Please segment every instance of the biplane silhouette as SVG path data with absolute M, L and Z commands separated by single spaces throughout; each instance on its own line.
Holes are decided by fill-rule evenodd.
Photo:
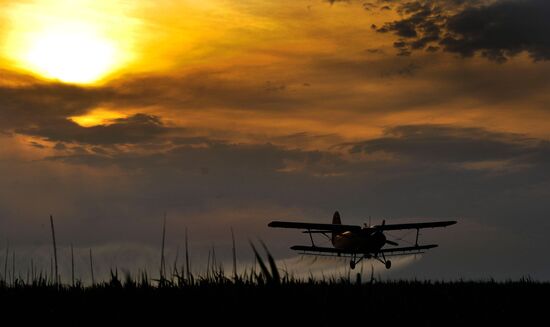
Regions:
M 385 224 L 385 220 L 379 225 L 370 226 L 366 225 L 362 227 L 357 225 L 342 225 L 339 211 L 336 211 L 333 216 L 332 224 L 279 221 L 273 221 L 268 224 L 269 227 L 282 228 L 302 229 L 304 233 L 309 234 L 311 242 L 311 246 L 299 245 L 292 246 L 291 249 L 298 251 L 302 254 L 324 256 L 350 257 L 350 268 L 354 269 L 357 264 L 363 259 L 375 259 L 384 264 L 387 269 L 391 269 L 391 262 L 387 257 L 393 256 L 423 253 L 427 250 L 437 247 L 437 244 L 418 245 L 419 231 L 422 229 L 431 228 L 446 227 L 457 223 L 454 221 L 443 221 L 399 224 Z M 383 232 L 393 230 L 406 230 L 408 229 L 416 230 L 416 238 L 414 246 L 400 247 L 398 243 L 387 238 Z M 313 238 L 313 234 L 318 234 L 323 235 L 331 241 L 333 247 L 321 247 L 316 245 Z M 396 246 L 394 247 L 385 248 L 386 245 Z

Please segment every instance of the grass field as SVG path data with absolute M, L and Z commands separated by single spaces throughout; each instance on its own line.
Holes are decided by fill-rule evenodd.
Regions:
M 503 323 L 525 323 L 546 317 L 550 292 L 550 284 L 527 280 L 500 282 L 489 281 L 481 282 L 464 281 L 448 282 L 410 281 L 361 282 L 353 278 L 334 278 L 322 280 L 299 280 L 278 271 L 269 252 L 264 260 L 255 250 L 258 268 L 238 276 L 226 273 L 221 269 L 213 268 L 204 276 L 196 276 L 175 270 L 167 277 L 152 279 L 144 273 L 138 276 L 123 275 L 113 270 L 110 280 L 84 286 L 77 281 L 73 284 L 57 284 L 54 279 L 40 276 L 28 281 L 17 279 L 0 283 L 0 306 L 4 322 L 14 318 L 21 323 L 50 321 L 75 325 L 89 324 L 100 325 L 144 323 L 151 324 L 204 325 L 302 325 L 307 326 L 364 325 L 381 324 L 394 326 L 403 324 L 410 325 L 437 326 L 492 325 Z M 537 325 L 545 325 L 544 320 Z
M 497 322 L 530 321 L 546 315 L 550 285 L 527 281 L 501 283 L 491 282 L 454 282 L 442 283 L 432 282 L 398 281 L 358 285 L 345 280 L 320 282 L 308 281 L 289 281 L 275 284 L 206 280 L 199 281 L 191 285 L 177 285 L 153 286 L 149 284 L 115 280 L 90 287 L 59 287 L 55 285 L 21 285 L 0 288 L 0 300 L 4 318 L 18 317 L 19 321 L 41 319 L 100 323 L 104 321 L 123 323 L 145 321 L 194 321 L 198 319 L 207 324 L 237 322 L 249 325 L 261 325 L 263 320 L 270 324 L 292 325 L 298 323 L 326 326 L 341 323 L 379 323 L 441 326 L 486 323 L 492 325 Z

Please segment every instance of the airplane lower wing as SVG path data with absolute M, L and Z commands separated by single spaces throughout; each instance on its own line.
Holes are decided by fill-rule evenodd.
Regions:
M 295 245 L 297 246 L 292 246 L 290 249 L 298 251 L 311 252 L 327 253 L 340 254 L 352 254 L 356 252 L 351 251 L 341 250 L 334 248 L 325 247 L 309 246 L 305 246 Z
M 403 247 L 399 248 L 399 247 L 394 248 L 382 249 L 378 253 L 391 254 L 398 252 L 410 252 L 415 251 L 426 250 L 434 248 L 438 246 L 437 244 L 430 244 L 428 245 L 422 245 L 407 247 Z
M 370 255 L 374 255 L 374 253 L 365 253 L 347 250 L 325 247 L 309 246 L 305 246 L 297 245 L 291 247 L 292 250 L 305 252 L 307 254 L 322 254 L 326 253 L 336 255 L 350 255 L 357 254 Z M 439 246 L 435 244 L 430 244 L 428 245 L 422 245 L 407 247 L 400 247 L 394 248 L 382 249 L 377 253 L 391 256 L 396 255 L 404 254 L 415 253 L 420 253 L 420 251 L 425 250 L 431 249 Z

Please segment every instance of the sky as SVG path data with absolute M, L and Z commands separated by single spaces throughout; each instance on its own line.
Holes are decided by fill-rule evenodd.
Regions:
M 550 279 L 549 249 L 550 177 L 550 2 L 543 0 L 403 0 L 337 1 L 310 0 L 276 1 L 228 0 L 174 1 L 0 0 L 0 253 L 16 253 L 17 268 L 24 273 L 32 257 L 35 264 L 49 270 L 51 251 L 49 215 L 54 215 L 62 265 L 66 271 L 69 246 L 74 245 L 82 279 L 88 278 L 84 267 L 89 249 L 94 249 L 101 270 L 116 266 L 134 269 L 158 267 L 163 218 L 167 216 L 167 254 L 171 261 L 181 251 L 187 229 L 195 267 L 202 267 L 214 247 L 219 262 L 231 261 L 231 228 L 236 236 L 239 261 L 245 267 L 253 258 L 248 241 L 264 240 L 276 258 L 305 273 L 318 270 L 288 249 L 293 244 L 307 244 L 308 238 L 296 231 L 267 229 L 270 220 L 288 220 L 330 223 L 333 212 L 339 209 L 344 224 L 385 223 L 455 220 L 459 223 L 446 229 L 422 231 L 420 242 L 441 244 L 421 257 L 407 258 L 388 273 L 375 266 L 387 278 L 449 279 Z M 330 263 L 327 269 L 341 269 L 341 263 Z

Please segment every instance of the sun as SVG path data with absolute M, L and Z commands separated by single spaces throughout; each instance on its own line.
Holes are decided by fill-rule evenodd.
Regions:
M 122 1 L 106 0 L 29 0 L 22 2 L 15 2 L 8 5 L 5 14 L 5 33 L 0 33 L 0 57 L 6 58 L 8 66 L 16 70 L 22 70 L 44 78 L 58 80 L 66 83 L 87 84 L 99 84 L 125 69 L 135 61 L 135 51 L 136 37 L 142 34 L 140 19 L 132 17 L 133 6 Z
M 74 22 L 55 25 L 34 34 L 27 47 L 21 59 L 26 68 L 47 78 L 51 78 L 70 83 L 92 83 L 99 80 L 113 70 L 117 62 L 117 49 L 114 43 L 98 34 L 93 27 L 82 23 Z

